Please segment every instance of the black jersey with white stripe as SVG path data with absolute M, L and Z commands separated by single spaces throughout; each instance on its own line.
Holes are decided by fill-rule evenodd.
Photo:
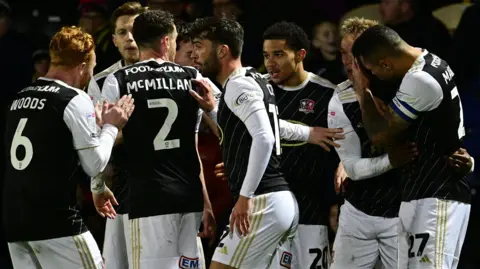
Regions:
M 402 174 L 400 170 L 388 168 L 385 173 L 375 176 L 359 180 L 345 179 L 343 186 L 343 195 L 345 199 L 356 208 L 367 215 L 390 218 L 397 217 L 401 201 L 400 190 L 400 183 Z M 351 140 L 346 137 L 345 142 L 342 146 L 346 148 L 341 152 L 355 152 L 346 147 L 361 147 L 361 159 L 385 158 L 389 159 L 384 149 L 377 145 L 372 144 L 363 125 L 362 114 L 355 92 L 349 80 L 339 85 L 339 90 L 335 95 L 330 104 L 330 126 L 338 128 L 343 128 L 347 132 L 353 131 L 358 138 L 359 142 L 347 144 Z M 380 168 L 368 167 L 373 171 L 383 170 Z M 381 161 L 375 162 L 375 164 L 380 166 Z M 389 162 L 387 162 L 388 166 L 383 168 L 390 167 Z
M 102 90 L 102 97 L 108 100 L 114 100 L 126 94 L 131 94 L 135 101 L 135 110 L 123 130 L 124 144 L 125 149 L 123 154 L 125 165 L 128 172 L 127 182 L 130 189 L 129 218 L 136 218 L 176 213 L 201 212 L 203 208 L 202 184 L 199 178 L 200 170 L 200 165 L 196 147 L 196 136 L 200 115 L 198 102 L 188 93 L 192 88 L 192 79 L 202 78 L 197 70 L 189 67 L 183 67 L 174 63 L 165 61 L 161 62 L 151 59 L 128 66 L 108 76 Z
M 5 229 L 5 234 L 9 242 L 42 240 L 77 235 L 87 231 L 77 208 L 76 191 L 78 180 L 77 174 L 83 171 L 79 165 L 79 157 L 77 151 L 98 146 L 94 108 L 88 95 L 81 90 L 71 87 L 60 81 L 40 78 L 30 86 L 18 93 L 15 99 L 8 108 L 5 138 L 6 152 L 6 167 L 5 182 L 3 192 L 3 221 Z
M 425 52 L 418 58 L 405 76 L 398 92 L 391 105 L 393 110 L 405 120 L 412 123 L 407 132 L 407 139 L 416 143 L 420 154 L 418 158 L 404 169 L 404 174 L 402 182 L 403 200 L 407 201 L 428 198 L 435 198 L 451 200 L 468 203 L 470 202 L 470 188 L 465 175 L 455 171 L 453 167 L 448 165 L 446 157 L 461 147 L 465 131 L 463 124 L 463 113 L 460 99 L 453 72 L 447 63 L 435 55 Z
M 299 205 L 300 216 L 299 223 L 307 225 L 327 225 L 330 206 L 335 201 L 334 174 L 339 163 L 338 156 L 333 148 L 328 152 L 318 146 L 299 141 L 290 141 L 282 140 L 282 155 L 281 168 L 290 187 L 296 198 Z M 310 72 L 307 80 L 297 87 L 289 87 L 273 85 L 279 111 L 280 119 L 308 126 L 314 126 L 327 127 L 328 104 L 335 90 L 336 86 L 330 82 Z
M 252 143 L 252 137 L 249 133 L 243 121 L 254 111 L 243 109 L 251 100 L 258 99 L 263 100 L 264 106 L 268 113 L 271 127 L 275 136 L 275 145 L 272 151 L 266 170 L 262 176 L 260 183 L 255 192 L 256 195 L 277 191 L 288 190 L 288 185 L 283 175 L 280 170 L 280 159 L 281 153 L 279 133 L 278 111 L 272 86 L 268 82 L 268 80 L 258 73 L 252 68 L 243 68 L 238 70 L 238 74 L 231 77 L 226 83 L 224 87 L 224 91 L 219 105 L 218 118 L 218 122 L 221 132 L 221 147 L 223 159 L 229 180 L 229 186 L 232 193 L 236 200 L 240 193 L 247 170 Z M 237 116 L 232 110 L 238 110 Z
M 115 175 L 112 181 L 111 189 L 114 194 L 119 205 L 114 207 L 116 212 L 119 214 L 124 214 L 128 213 L 128 196 L 129 190 L 127 184 L 128 172 L 126 168 L 126 152 L 123 144 L 117 144 L 112 150 L 111 160 L 110 161 L 113 166 Z M 88 93 L 94 102 L 101 99 L 101 90 L 108 75 L 117 71 L 125 66 L 122 60 L 115 63 L 108 68 L 95 75 L 91 81 L 88 88 Z

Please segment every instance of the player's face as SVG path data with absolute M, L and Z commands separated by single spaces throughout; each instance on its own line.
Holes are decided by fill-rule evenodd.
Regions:
M 382 0 L 380 6 L 380 13 L 384 22 L 388 24 L 393 23 L 398 20 L 399 17 L 401 12 L 401 5 L 400 0 Z
M 350 80 L 353 80 L 352 70 L 353 56 L 351 51 L 354 41 L 354 37 L 351 35 L 345 35 L 342 40 L 341 43 L 340 51 L 342 59 L 342 62 Z
M 220 62 L 217 56 L 216 50 L 216 46 L 214 45 L 212 41 L 205 39 L 194 39 L 193 43 L 193 47 L 192 56 L 194 62 L 194 66 L 201 72 L 203 76 L 214 78 L 216 77 L 220 70 Z
M 273 82 L 280 85 L 290 78 L 295 72 L 297 68 L 297 63 L 295 59 L 296 53 L 292 50 L 287 47 L 286 40 L 265 40 L 263 44 L 263 48 L 264 64 L 267 70 L 270 75 Z
M 193 47 L 193 43 L 191 42 L 186 42 L 182 41 L 178 44 L 174 62 L 183 66 L 194 66 L 194 62 L 192 57 Z
M 123 59 L 129 64 L 136 63 L 139 59 L 139 51 L 134 39 L 133 40 L 132 31 L 134 20 L 138 15 L 131 16 L 125 15 L 119 17 L 116 22 L 115 29 L 113 36 L 113 41 L 115 45 L 119 50 L 120 54 L 121 54 Z
M 369 63 L 368 61 L 362 61 L 363 66 L 373 75 L 377 77 L 381 80 L 389 80 L 394 79 L 393 67 L 391 63 L 391 62 L 386 59 L 380 61 L 376 64 Z

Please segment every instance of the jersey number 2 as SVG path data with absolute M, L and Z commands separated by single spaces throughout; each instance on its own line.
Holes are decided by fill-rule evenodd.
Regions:
M 171 130 L 172 126 L 176 119 L 178 115 L 178 107 L 175 101 L 171 99 L 167 98 L 163 98 L 159 99 L 152 99 L 148 100 L 148 106 L 150 109 L 157 108 L 168 108 L 167 116 L 164 123 L 155 137 L 153 143 L 155 151 L 170 149 L 179 148 L 180 146 L 180 139 L 165 140 Z
M 27 123 L 28 118 L 22 118 L 19 122 L 16 129 L 12 142 L 10 150 L 11 162 L 12 166 L 17 170 L 23 170 L 27 168 L 31 161 L 33 156 L 33 146 L 30 140 L 26 136 L 22 136 L 22 133 Z M 23 146 L 25 150 L 25 155 L 22 161 L 17 158 L 17 150 L 19 146 Z
M 280 133 L 279 130 L 278 110 L 278 108 L 277 106 L 273 104 L 269 104 L 269 113 L 272 113 L 274 121 L 274 131 L 275 141 L 276 155 L 281 155 Z

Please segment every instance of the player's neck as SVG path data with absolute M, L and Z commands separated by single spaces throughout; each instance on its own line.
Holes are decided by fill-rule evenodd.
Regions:
M 417 48 L 410 46 L 409 46 L 404 49 L 404 55 L 399 62 L 399 69 L 403 75 L 402 76 L 408 72 L 412 67 L 416 60 L 422 55 L 423 51 L 422 49 Z
M 228 61 L 224 64 L 222 64 L 222 67 L 220 71 L 216 77 L 216 81 L 222 85 L 224 85 L 227 80 L 235 70 L 237 70 L 242 67 L 240 57 L 237 59 L 233 59 L 229 61 Z
M 298 71 L 293 73 L 291 77 L 285 81 L 284 82 L 282 86 L 291 87 L 295 87 L 300 85 L 305 82 L 308 78 L 308 72 L 302 68 L 298 68 L 300 69 Z
M 140 55 L 139 61 L 143 61 L 151 59 L 153 59 L 157 61 L 170 61 L 170 60 L 167 54 L 156 51 L 152 49 L 144 49 L 146 50 L 141 50 Z
M 50 67 L 47 73 L 44 77 L 50 79 L 58 80 L 63 82 L 68 85 L 74 87 L 76 87 L 75 82 L 76 82 L 76 78 L 73 74 L 73 70 L 71 69 L 60 67 Z

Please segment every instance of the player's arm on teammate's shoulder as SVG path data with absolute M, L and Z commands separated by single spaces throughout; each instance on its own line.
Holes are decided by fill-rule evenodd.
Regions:
M 256 190 L 265 171 L 272 154 L 275 142 L 275 138 L 264 101 L 264 94 L 261 88 L 252 78 L 244 77 L 240 77 L 235 79 L 230 80 L 225 89 L 224 98 L 226 104 L 229 108 L 245 125 L 252 138 L 251 148 L 249 154 L 247 170 L 240 192 L 240 196 L 232 212 L 230 223 L 231 231 L 237 230 L 240 235 L 245 235 L 249 233 L 250 229 L 249 210 L 251 206 L 251 200 Z
M 342 104 L 337 95 L 333 96 L 329 104 L 328 119 L 328 126 L 331 128 L 342 128 L 344 131 L 345 138 L 336 142 L 341 146 L 336 149 L 347 175 L 353 180 L 362 180 L 377 176 L 392 169 L 389 158 L 387 154 L 373 158 L 362 158 L 362 145 L 359 137 L 356 133 L 351 122 L 344 112 Z
M 200 72 L 197 72 L 196 79 L 192 79 L 192 88 L 189 92 L 191 96 L 195 98 L 199 104 L 202 110 L 216 123 L 217 121 L 218 101 L 215 97 L 216 92 L 220 91 L 212 81 L 208 79 L 203 77 Z

